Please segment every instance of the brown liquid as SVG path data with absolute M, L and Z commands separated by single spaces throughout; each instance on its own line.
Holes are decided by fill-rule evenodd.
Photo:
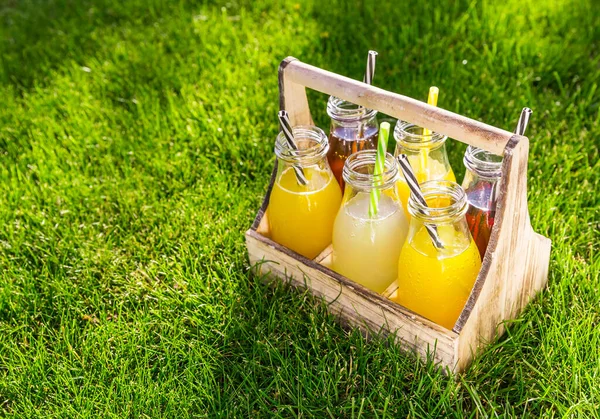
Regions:
M 494 223 L 496 202 L 493 193 L 495 185 L 489 182 L 481 182 L 466 190 L 469 206 L 466 215 L 467 222 L 472 235 L 483 260 L 491 234 L 492 228 Z
M 341 187 L 343 192 L 345 184 L 342 177 L 342 172 L 345 161 L 350 155 L 358 151 L 377 148 L 378 128 L 374 126 L 366 126 L 363 130 L 363 134 L 361 138 L 355 128 L 336 127 L 329 135 L 329 149 L 327 157 L 329 164 L 334 175 Z

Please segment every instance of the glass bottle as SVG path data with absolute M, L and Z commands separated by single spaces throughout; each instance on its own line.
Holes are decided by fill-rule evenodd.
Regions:
M 270 197 L 267 213 L 271 238 L 276 242 L 310 259 L 314 258 L 331 243 L 333 224 L 341 203 L 341 190 L 334 177 L 326 158 L 328 143 L 326 135 L 320 128 L 312 126 L 295 126 L 293 132 L 298 150 L 292 150 L 281 131 L 277 137 L 275 145 L 275 153 L 277 157 L 277 173 Z M 300 182 L 296 172 L 300 168 L 307 181 L 306 186 Z
M 394 130 L 394 138 L 396 141 L 396 146 L 395 157 L 402 153 L 406 154 L 419 183 L 431 180 L 446 180 L 455 182 L 456 180 L 454 173 L 449 163 L 445 145 L 447 137 L 441 134 L 425 130 L 417 125 L 398 120 Z M 410 220 L 410 214 L 408 210 L 408 202 L 410 194 L 409 188 L 403 176 L 400 176 L 398 184 L 398 191 L 406 215 Z
M 469 145 L 465 153 L 463 161 L 467 170 L 462 185 L 465 190 L 469 206 L 466 216 L 470 230 L 479 250 L 482 259 L 484 257 L 491 234 L 492 228 L 494 223 L 499 182 L 501 177 L 502 157 Z
M 481 264 L 479 253 L 468 228 L 465 216 L 468 206 L 464 190 L 455 182 L 441 180 L 424 182 L 420 187 L 427 204 L 427 208 L 411 195 L 408 207 L 412 216 L 408 236 L 398 261 L 398 286 L 397 295 L 394 300 L 405 307 L 449 329 L 453 327 L 465 304 L 480 270 Z M 435 247 L 425 225 L 434 226 L 443 248 Z
M 398 175 L 398 164 L 391 154 L 387 153 L 383 175 L 373 176 L 376 154 L 376 150 L 364 150 L 353 154 L 346 160 L 343 171 L 345 186 L 343 201 L 335 221 L 333 235 L 333 254 L 332 269 L 352 280 L 378 293 L 383 292 L 397 278 L 397 261 L 408 230 L 408 224 L 400 203 L 395 186 Z M 370 214 L 369 207 L 372 193 L 375 189 L 380 191 L 376 215 Z
M 342 174 L 345 160 L 352 154 L 358 151 L 370 149 L 376 149 L 377 145 L 378 134 L 377 111 L 368 109 L 332 96 L 328 99 L 327 112 L 331 119 L 331 125 L 329 139 L 330 148 L 328 155 L 328 160 L 335 176 L 343 191 L 344 187 L 344 182 Z

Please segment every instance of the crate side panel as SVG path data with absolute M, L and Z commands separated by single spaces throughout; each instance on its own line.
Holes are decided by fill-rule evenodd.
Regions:
M 247 241 L 250 263 L 256 267 L 259 274 L 269 273 L 284 281 L 290 282 L 295 286 L 309 289 L 313 294 L 325 300 L 331 312 L 341 317 L 344 322 L 359 327 L 368 333 L 369 329 L 376 332 L 394 333 L 397 341 L 423 357 L 432 355 L 435 362 L 454 370 L 456 364 L 457 342 L 458 335 L 424 319 L 388 300 L 384 299 L 356 284 L 349 284 L 327 273 L 327 269 L 311 261 L 304 263 L 277 248 L 266 239 L 261 239 L 248 231 Z
M 503 178 L 497 211 L 498 230 L 496 235 L 492 235 L 489 259 L 489 269 L 478 296 L 469 297 L 468 307 L 458 320 L 463 321 L 460 333 L 458 349 L 459 359 L 459 369 L 465 369 L 475 354 L 504 332 L 504 321 L 517 317 L 536 293 L 545 286 L 547 279 L 550 244 L 549 240 L 534 233 L 531 226 L 527 206 L 527 164 L 528 138 L 515 136 L 510 142 L 504 155 Z

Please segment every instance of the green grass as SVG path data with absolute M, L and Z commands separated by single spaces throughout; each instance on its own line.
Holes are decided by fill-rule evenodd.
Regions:
M 599 8 L 594 0 L 538 0 L 406 2 L 298 2 L 235 1 L 212 4 L 151 0 L 47 0 L 6 0 L 0 4 L 0 302 L 0 416 L 11 417 L 442 417 L 600 417 L 600 265 L 599 248 L 600 28 Z M 440 106 L 512 130 L 523 105 L 535 110 L 530 126 L 529 205 L 534 229 L 554 240 L 548 288 L 518 319 L 509 323 L 507 333 L 477 358 L 469 370 L 455 379 L 443 376 L 431 363 L 419 362 L 385 339 L 364 340 L 358 332 L 343 330 L 321 304 L 305 293 L 279 286 L 271 289 L 249 274 L 243 236 L 259 207 L 273 162 L 273 143 L 277 130 L 277 64 L 287 54 L 360 80 L 369 48 L 380 51 L 375 84 L 424 100 L 431 83 L 441 87 Z M 310 94 L 314 117 L 327 130 L 324 95 Z M 463 144 L 454 141 L 448 144 L 452 165 L 461 180 Z

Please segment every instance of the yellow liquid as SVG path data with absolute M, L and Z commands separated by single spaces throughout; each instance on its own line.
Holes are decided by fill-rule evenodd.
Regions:
M 370 198 L 370 193 L 360 192 L 343 205 L 339 212 L 335 221 L 333 236 L 333 258 L 332 269 L 352 280 L 376 292 L 381 293 L 397 278 L 398 258 L 408 232 L 408 224 L 398 202 L 384 192 L 381 196 L 379 203 L 379 210 L 377 216 L 370 218 L 368 213 Z
M 411 165 L 419 183 L 420 183 L 430 180 L 447 180 L 456 182 L 456 179 L 452 169 L 448 167 L 436 160 L 432 159 L 428 159 L 428 171 L 424 170 L 421 164 L 420 155 L 409 156 L 409 161 Z M 408 220 L 411 218 L 408 209 L 408 200 L 410 196 L 410 190 L 403 176 L 400 176 L 397 185 L 398 194 L 404 209 L 405 214 Z
M 445 248 L 440 250 L 435 249 L 429 235 L 423 225 L 410 242 L 406 242 L 401 252 L 398 265 L 398 287 L 396 302 L 444 327 L 451 329 L 454 325 L 465 305 L 481 267 L 481 259 L 476 245 L 472 238 L 461 232 L 457 232 L 452 225 L 439 225 L 438 232 Z
M 294 172 L 292 168 L 286 169 L 273 186 L 267 211 L 271 234 L 271 238 L 276 242 L 310 259 L 314 258 L 331 243 L 333 226 L 336 215 L 340 207 L 342 195 L 340 187 L 331 172 L 324 171 L 309 167 L 303 169 L 308 181 L 308 185 L 299 185 Z

